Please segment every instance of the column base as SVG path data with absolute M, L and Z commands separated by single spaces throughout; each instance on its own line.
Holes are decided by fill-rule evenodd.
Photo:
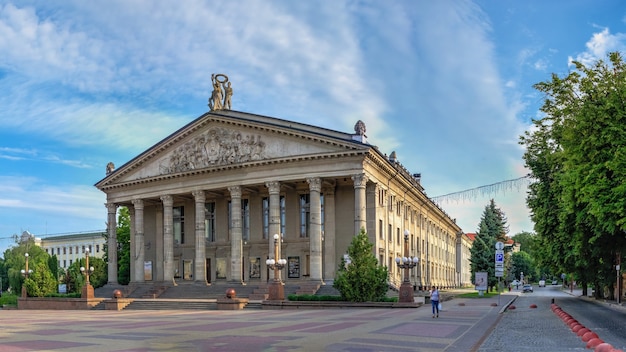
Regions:
M 92 285 L 88 284 L 83 286 L 81 294 L 81 298 L 85 299 L 89 299 L 94 298 L 94 289 Z
M 269 285 L 269 293 L 268 300 L 284 300 L 284 287 L 281 281 L 272 281 Z
M 404 303 L 412 303 L 414 302 L 413 289 L 413 285 L 409 282 L 403 282 L 400 287 L 399 292 L 399 300 L 397 301 Z

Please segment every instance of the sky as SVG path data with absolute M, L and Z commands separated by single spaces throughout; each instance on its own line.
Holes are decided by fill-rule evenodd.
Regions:
M 122 165 L 184 125 L 208 111 L 207 101 L 211 91 L 211 73 L 226 74 L 233 86 L 232 109 L 311 124 L 352 134 L 357 119 L 366 123 L 368 141 L 388 155 L 395 150 L 399 161 L 412 173 L 421 173 L 424 190 L 467 232 L 477 232 L 480 217 L 491 198 L 506 215 L 510 235 L 534 229 L 525 203 L 528 181 L 518 137 L 531 128 L 544 98 L 532 85 L 549 79 L 553 73 L 564 77 L 572 68 L 572 59 L 589 63 L 626 48 L 626 4 L 621 0 L 580 0 L 558 1 L 532 0 L 396 0 L 392 1 L 342 0 L 298 1 L 283 0 L 145 1 L 8 1 L 0 0 L 0 253 L 13 244 L 12 236 L 27 230 L 38 237 L 106 229 L 106 196 L 93 185 L 104 177 L 107 162 Z

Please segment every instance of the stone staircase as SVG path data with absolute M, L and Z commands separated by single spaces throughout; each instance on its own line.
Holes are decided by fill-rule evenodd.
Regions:
M 127 306 L 124 310 L 217 310 L 217 303 L 213 300 L 180 300 L 158 299 L 136 299 Z

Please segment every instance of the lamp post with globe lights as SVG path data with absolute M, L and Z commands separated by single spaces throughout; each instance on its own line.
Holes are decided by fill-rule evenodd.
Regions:
M 33 271 L 29 268 L 29 254 L 25 252 L 25 269 L 21 269 L 21 273 L 24 278 L 24 283 L 22 286 L 22 290 L 21 294 L 22 298 L 26 298 L 27 296 L 27 290 L 25 284 L 26 280 Z
M 278 234 L 274 234 L 274 259 L 267 259 L 266 262 L 267 266 L 274 271 L 274 278 L 269 287 L 269 300 L 284 300 L 284 289 L 282 281 L 280 272 L 285 266 L 287 261 L 284 259 L 279 259 L 279 245 L 280 237 Z
M 94 298 L 94 289 L 92 285 L 91 287 L 90 280 L 90 276 L 94 271 L 93 266 L 89 266 L 89 248 L 85 248 L 85 267 L 80 267 L 80 271 L 85 275 L 85 283 L 82 289 L 81 298 Z
M 415 257 L 409 256 L 409 250 L 408 246 L 409 238 L 409 231 L 405 229 L 404 234 L 404 253 L 403 257 L 397 257 L 395 260 L 397 265 L 399 269 L 404 269 L 404 275 L 403 281 L 400 287 L 399 294 L 399 302 L 408 303 L 414 303 L 413 286 L 410 281 L 409 274 L 409 269 L 414 268 L 419 263 L 419 258 Z

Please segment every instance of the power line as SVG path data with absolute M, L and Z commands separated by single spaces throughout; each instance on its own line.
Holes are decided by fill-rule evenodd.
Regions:
M 531 174 L 526 175 L 515 179 L 506 180 L 465 190 L 455 192 L 433 197 L 430 198 L 435 203 L 439 204 L 463 201 L 469 201 L 474 200 L 480 196 L 482 196 L 499 193 L 505 193 L 508 191 L 521 191 L 522 187 L 526 188 L 530 184 Z

